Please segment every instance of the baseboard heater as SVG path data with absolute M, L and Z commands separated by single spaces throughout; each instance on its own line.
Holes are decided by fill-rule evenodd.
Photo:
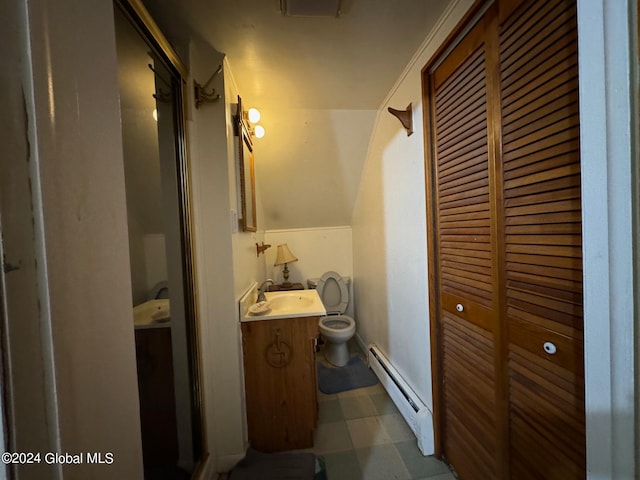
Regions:
M 425 455 L 430 455 L 434 453 L 433 419 L 431 412 L 405 381 L 377 346 L 372 344 L 368 348 L 368 356 L 369 366 L 374 372 L 405 420 L 416 436 L 419 449 Z

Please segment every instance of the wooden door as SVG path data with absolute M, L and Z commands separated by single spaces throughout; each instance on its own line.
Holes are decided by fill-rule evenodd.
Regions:
M 427 169 L 430 194 L 430 279 L 432 328 L 435 357 L 436 450 L 450 462 L 463 480 L 495 478 L 584 479 L 584 390 L 582 352 L 582 295 L 579 135 L 577 96 L 577 38 L 574 0 L 506 0 L 469 14 L 474 19 L 424 71 L 430 153 Z
M 507 369 L 509 389 L 510 469 L 512 478 L 558 480 L 580 479 L 585 477 L 584 379 L 583 364 L 582 259 L 576 4 L 573 0 L 525 1 L 503 24 L 500 33 L 500 61 L 503 146 L 506 277 L 506 318 L 508 333 Z
M 463 478 L 497 478 L 499 465 L 497 460 L 499 420 L 496 407 L 497 382 L 495 364 L 499 301 L 497 296 L 499 280 L 495 261 L 498 225 L 492 212 L 497 208 L 491 191 L 496 188 L 491 166 L 495 161 L 495 154 L 488 141 L 494 123 L 489 120 L 493 113 L 487 101 L 487 85 L 495 81 L 491 50 L 495 51 L 495 45 L 489 36 L 491 30 L 485 21 L 480 21 L 432 73 L 431 84 L 434 145 L 435 154 L 433 168 L 435 220 L 437 224 L 435 246 L 438 256 L 437 273 L 439 334 L 441 366 L 442 422 L 442 442 L 445 456 Z

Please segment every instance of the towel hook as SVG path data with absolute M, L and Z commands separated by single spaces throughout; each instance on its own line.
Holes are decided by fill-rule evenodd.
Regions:
M 195 105 L 198 109 L 201 104 L 206 103 L 211 103 L 216 101 L 220 98 L 220 94 L 215 94 L 215 88 L 211 88 L 211 89 L 208 93 L 206 89 L 209 85 L 215 76 L 219 74 L 223 69 L 222 65 L 219 65 L 218 69 L 214 72 L 204 85 L 200 85 L 194 78 Z

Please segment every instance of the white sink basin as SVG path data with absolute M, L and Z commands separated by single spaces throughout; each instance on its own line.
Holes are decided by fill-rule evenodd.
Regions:
M 143 327 L 170 321 L 170 306 L 169 299 L 159 299 L 157 300 L 150 300 L 134 307 L 133 306 L 134 320 L 134 327 Z
M 272 309 L 272 310 L 287 311 L 298 311 L 309 307 L 313 305 L 314 299 L 309 295 L 290 293 L 285 293 L 274 295 L 267 293 L 266 297 Z M 277 293 L 276 291 L 271 293 Z
M 248 306 L 242 315 L 241 321 L 253 321 L 286 318 L 290 318 L 314 316 L 322 316 L 326 315 L 326 311 L 322 302 L 315 290 L 297 290 L 291 291 L 265 292 L 266 306 L 262 304 L 256 305 L 255 303 Z

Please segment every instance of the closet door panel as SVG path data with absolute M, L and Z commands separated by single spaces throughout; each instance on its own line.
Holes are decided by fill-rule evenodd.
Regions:
M 511 478 L 580 479 L 585 477 L 582 280 L 582 262 L 577 51 L 577 36 L 575 2 L 570 0 L 537 1 L 525 2 L 503 26 L 500 33 L 500 51 L 504 186 L 506 272 L 506 310 L 508 326 L 508 355 L 510 454 Z
M 496 269 L 494 263 L 495 240 L 488 144 L 487 73 L 487 60 L 484 22 L 479 22 L 431 75 L 431 106 L 433 114 L 434 159 L 433 170 L 437 224 L 436 243 L 438 258 L 439 326 L 441 396 L 444 406 L 442 418 L 444 455 L 463 479 L 497 478 L 499 474 L 496 453 L 498 447 L 498 418 L 496 414 L 495 331 L 497 319 L 496 300 Z
M 497 447 L 496 420 L 491 408 L 495 401 L 495 377 L 493 361 L 494 342 L 489 331 L 448 312 L 444 312 L 442 319 L 442 336 L 444 389 L 446 408 L 444 419 L 446 425 L 445 444 L 445 454 L 447 459 L 455 468 L 462 479 L 480 479 L 497 478 L 497 468 L 495 458 L 495 452 Z

